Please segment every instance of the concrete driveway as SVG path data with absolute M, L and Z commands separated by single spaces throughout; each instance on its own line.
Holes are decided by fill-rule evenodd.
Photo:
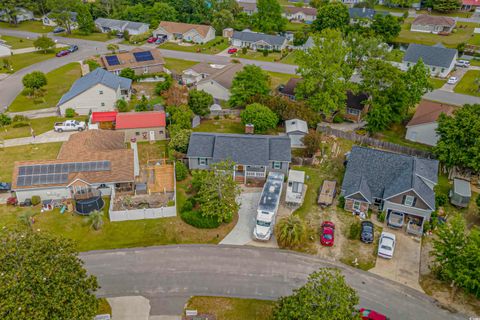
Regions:
M 441 90 L 447 91 L 449 92 L 453 92 L 455 87 L 461 80 L 465 74 L 469 69 L 470 68 L 467 68 L 457 67 L 455 71 L 452 72 L 450 76 L 452 77 L 454 76 L 458 78 L 458 81 L 454 84 L 448 84 L 448 82 L 447 82 L 442 86 Z
M 396 235 L 396 243 L 394 257 L 390 260 L 377 257 L 376 264 L 374 268 L 369 271 L 388 279 L 398 282 L 422 292 L 424 291 L 419 284 L 420 257 L 421 255 L 421 244 L 420 239 L 406 234 L 403 230 L 395 230 L 388 228 L 384 228 L 384 231 L 392 233 Z

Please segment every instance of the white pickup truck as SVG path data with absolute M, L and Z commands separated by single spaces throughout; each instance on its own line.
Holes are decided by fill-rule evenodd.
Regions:
M 68 120 L 64 122 L 58 122 L 54 124 L 54 132 L 73 131 L 82 131 L 86 129 L 86 123 L 82 121 L 81 122 L 76 120 Z

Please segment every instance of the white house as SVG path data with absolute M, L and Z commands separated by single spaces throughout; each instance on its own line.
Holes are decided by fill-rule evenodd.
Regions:
M 230 91 L 235 74 L 243 69 L 243 65 L 238 63 L 233 63 L 228 65 L 227 65 L 220 69 L 215 69 L 215 72 L 209 75 L 198 82 L 196 86 L 197 90 L 201 90 L 208 93 L 212 95 L 215 100 L 220 100 L 227 101 L 230 97 Z
M 32 11 L 24 8 L 17 7 L 16 9 L 15 7 L 16 12 L 16 16 L 15 17 L 16 23 L 20 23 L 20 22 L 32 20 L 34 19 L 34 15 Z M 9 17 L 6 10 L 0 10 L 0 21 L 9 22 L 10 22 Z
M 423 15 L 418 15 L 412 23 L 410 30 L 414 32 L 420 32 L 437 34 L 440 33 L 451 33 L 456 24 L 456 20 L 452 18 L 443 16 Z
M 416 64 L 419 59 L 422 59 L 423 63 L 429 68 L 432 76 L 446 78 L 453 69 L 459 52 L 455 49 L 445 48 L 441 43 L 434 46 L 430 46 L 418 44 L 410 44 L 404 56 L 401 68 L 402 70 L 406 70 L 410 67 Z
M 123 20 L 110 19 L 106 18 L 97 18 L 95 21 L 95 25 L 98 30 L 103 33 L 107 33 L 112 31 L 116 31 L 120 33 L 127 31 L 129 35 L 136 35 L 145 33 L 149 31 L 149 24 L 139 22 L 135 22 Z
M 277 35 L 271 35 L 262 33 L 258 33 L 249 31 L 234 31 L 230 39 L 232 45 L 238 47 L 244 48 L 248 48 L 254 50 L 277 50 L 279 51 L 285 49 L 287 45 L 287 41 L 286 37 Z
M 92 111 L 111 111 L 115 110 L 115 104 L 117 100 L 122 99 L 129 100 L 130 98 L 132 80 L 127 78 L 120 77 L 101 68 L 98 68 L 91 72 L 74 82 L 74 83 L 68 92 L 64 94 L 57 105 L 60 114 L 65 115 L 66 109 L 70 108 L 74 109 L 77 114 L 83 115 L 87 115 Z
M 203 44 L 215 39 L 215 29 L 208 25 L 203 25 L 183 23 L 166 21 L 161 21 L 157 29 L 153 31 L 153 35 L 157 37 L 163 37 L 170 41 L 179 40 L 183 41 L 196 43 Z
M 438 119 L 441 114 L 451 115 L 455 108 L 452 106 L 426 100 L 422 100 L 418 106 L 414 115 L 406 126 L 407 130 L 405 138 L 408 140 L 425 144 L 435 147 L 439 138 L 436 130 L 438 127 Z
M 304 143 L 303 145 L 302 139 L 307 133 L 308 135 L 308 126 L 306 121 L 298 119 L 293 119 L 289 120 L 286 120 L 285 123 L 286 134 L 288 135 L 291 141 L 291 147 L 294 148 L 299 148 L 304 147 Z
M 315 8 L 308 7 L 286 6 L 285 8 L 284 6 L 284 11 L 281 15 L 286 18 L 290 21 L 295 21 L 304 22 L 309 24 L 313 22 L 316 18 L 317 14 L 317 9 Z
M 43 16 L 42 17 L 42 21 L 43 25 L 47 26 L 54 27 L 58 26 L 56 19 L 51 16 L 52 13 L 51 12 Z M 70 16 L 71 25 L 70 26 L 71 29 L 76 29 L 78 28 L 77 17 L 77 13 L 75 12 L 69 12 Z

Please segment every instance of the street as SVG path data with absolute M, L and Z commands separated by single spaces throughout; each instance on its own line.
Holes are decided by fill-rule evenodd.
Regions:
M 322 267 L 336 267 L 342 270 L 348 283 L 357 290 L 360 297 L 360 306 L 374 309 L 387 315 L 392 319 L 422 319 L 426 320 L 467 319 L 467 317 L 451 313 L 437 306 L 431 298 L 418 291 L 367 272 L 349 267 L 333 261 L 324 260 L 317 257 L 278 249 L 215 245 L 176 245 L 168 246 L 87 252 L 80 255 L 89 273 L 97 276 L 101 287 L 98 292 L 98 296 L 107 297 L 141 295 L 151 300 L 151 315 L 169 315 L 180 314 L 187 299 L 193 295 L 221 296 L 273 300 L 281 296 L 291 294 L 291 290 L 302 285 L 310 273 Z

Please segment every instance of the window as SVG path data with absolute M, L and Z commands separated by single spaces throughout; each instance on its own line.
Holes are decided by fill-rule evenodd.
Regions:
M 353 210 L 358 211 L 359 211 L 361 206 L 361 202 L 357 201 L 354 201 L 353 206 Z
M 135 132 L 135 135 L 138 136 L 140 135 L 140 132 Z
M 281 169 L 282 165 L 281 162 L 275 161 L 273 163 L 273 168 L 276 169 Z
M 199 165 L 203 165 L 203 166 L 207 165 L 207 159 L 205 158 L 198 158 L 198 163 Z
M 102 107 L 106 105 L 105 104 L 103 101 L 101 104 Z
M 360 110 L 355 109 L 351 108 L 347 108 L 347 113 L 351 115 L 358 115 L 360 112 Z
M 432 67 L 432 71 L 433 73 L 436 69 L 436 67 Z
M 407 206 L 413 206 L 415 203 L 415 197 L 408 195 L 407 194 L 404 198 L 403 204 Z
M 99 90 L 99 94 L 102 95 L 103 94 L 103 90 Z

